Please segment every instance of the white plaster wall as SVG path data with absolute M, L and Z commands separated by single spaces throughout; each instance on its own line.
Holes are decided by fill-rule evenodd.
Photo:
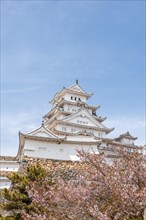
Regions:
M 72 114 L 76 113 L 76 112 L 81 108 L 73 105 L 69 105 L 65 104 L 64 107 L 64 111 L 66 111 Z
M 11 181 L 6 177 L 0 177 L 0 189 L 7 188 L 9 188 L 11 184 Z
M 87 126 L 89 125 L 92 126 L 97 126 L 95 124 L 91 122 L 91 120 L 86 117 L 85 117 L 78 116 L 70 120 L 70 122 L 79 124 Z
M 0 170 L 3 171 L 1 170 L 6 171 L 14 171 L 14 172 L 18 171 L 20 164 L 16 162 L 12 161 L 0 161 Z
M 121 142 L 124 144 L 134 144 L 134 141 L 132 140 L 126 139 L 128 138 L 124 138 L 120 140 L 122 141 Z
M 35 134 L 34 135 L 34 136 L 45 137 L 50 137 L 52 136 L 48 134 L 44 131 L 40 131 Z
M 92 126 L 101 128 L 105 128 L 104 127 L 101 123 L 97 122 L 96 123 L 92 122 L 93 121 L 89 118 L 83 115 L 85 114 L 83 113 L 82 112 L 81 116 L 76 116 L 78 117 L 73 118 L 70 120 L 68 121 L 75 123 L 87 126 Z
M 90 133 L 100 138 L 104 138 L 106 135 L 106 133 L 101 131 L 99 131 L 92 129 L 81 128 L 79 127 L 73 126 L 61 125 L 62 124 L 58 125 L 57 124 L 56 129 L 61 131 L 74 133 L 85 130 Z
M 64 97 L 66 99 L 64 100 L 71 101 L 75 101 L 74 97 L 76 97 L 76 100 L 77 102 L 80 97 L 81 101 L 86 102 L 87 102 L 87 101 L 86 97 L 85 97 L 81 95 L 77 95 L 69 93 L 66 93 Z M 71 100 L 71 95 L 73 98 L 73 100 Z
M 97 144 L 89 145 L 83 145 L 71 144 L 59 143 L 59 144 L 51 142 L 42 142 L 30 140 L 26 140 L 24 148 L 24 155 L 30 156 L 33 157 L 45 158 L 63 160 L 69 160 L 77 154 L 77 149 L 82 149 L 82 148 L 87 151 L 91 150 L 92 148 L 96 153 L 97 151 Z M 35 150 L 33 151 L 29 151 L 28 149 L 30 145 L 31 149 L 33 145 L 35 148 Z
M 67 137 L 67 140 L 79 141 L 83 141 L 86 142 L 93 141 L 94 142 L 95 141 L 93 136 L 92 136 L 79 135 L 75 136 L 71 136 Z
M 69 126 L 65 125 L 62 125 L 60 124 L 55 127 L 55 128 L 60 131 L 66 132 L 70 132 L 70 130 L 71 130 Z

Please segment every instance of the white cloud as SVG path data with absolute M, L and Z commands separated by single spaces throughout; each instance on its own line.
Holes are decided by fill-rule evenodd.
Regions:
M 42 87 L 29 87 L 31 88 L 26 88 L 18 89 L 20 88 L 16 89 L 11 89 L 5 90 L 1 90 L 1 93 L 20 93 L 27 92 L 39 89 Z
M 40 113 L 35 110 L 33 110 L 28 112 L 12 113 L 6 114 L 2 116 L 1 121 L 1 148 L 0 150 L 2 155 L 16 155 L 16 154 L 18 150 L 19 139 L 18 136 L 19 131 L 21 131 L 23 133 L 27 133 L 39 126 L 38 117 L 39 119 Z
M 21 130 L 28 133 L 29 129 L 34 129 L 36 126 L 35 121 L 38 116 L 36 111 L 31 111 L 29 112 L 23 112 L 15 114 L 16 113 L 12 114 L 13 113 L 5 115 L 4 115 L 1 120 L 2 130 L 7 131 L 11 134 L 13 135 L 17 133 Z M 33 122 L 34 120 L 34 124 Z

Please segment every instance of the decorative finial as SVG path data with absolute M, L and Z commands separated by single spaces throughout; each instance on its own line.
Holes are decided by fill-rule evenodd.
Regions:
M 78 84 L 78 79 L 76 79 L 76 84 Z
M 44 120 L 42 120 L 42 126 L 44 126 Z

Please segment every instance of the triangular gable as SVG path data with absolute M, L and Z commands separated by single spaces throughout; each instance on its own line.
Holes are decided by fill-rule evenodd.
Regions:
M 114 139 L 116 140 L 127 139 L 136 140 L 137 138 L 138 137 L 134 137 L 128 132 L 125 133 L 121 135 L 117 138 Z
M 83 93 L 87 93 L 78 85 L 80 84 L 75 84 L 73 85 L 67 89 L 71 90 Z
M 86 131 L 87 130 L 81 130 L 83 131 L 75 132 L 74 135 L 77 136 L 85 136 L 97 138 L 94 134 L 91 133 Z
M 87 130 L 83 130 L 75 133 L 73 134 L 75 135 L 67 136 L 67 140 L 76 141 L 82 141 L 91 142 L 92 140 L 93 144 L 95 142 L 99 142 L 97 141 L 101 142 L 101 139 L 100 139 L 93 134 L 90 134 L 92 133 L 85 131 Z
M 43 126 L 42 126 L 37 129 L 27 134 L 29 135 L 42 137 L 53 138 L 57 138 L 57 136 L 56 136 L 50 131 Z
M 79 123 L 81 125 L 92 126 L 96 126 L 100 128 L 107 128 L 99 122 L 92 116 L 88 110 L 83 107 L 81 107 L 78 112 L 75 113 L 66 117 L 63 119 L 61 120 L 64 121 L 73 123 L 76 122 L 74 123 Z

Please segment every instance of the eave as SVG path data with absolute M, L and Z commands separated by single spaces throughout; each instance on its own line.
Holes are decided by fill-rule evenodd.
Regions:
M 136 145 L 128 144 L 124 144 L 120 142 L 116 141 L 114 140 L 116 139 L 105 138 L 101 138 L 103 143 L 104 143 L 114 146 L 118 146 L 125 147 L 133 149 L 141 149 L 142 147 Z
M 94 110 L 98 110 L 96 109 L 100 108 L 100 105 L 95 105 L 97 106 L 90 105 L 85 102 L 81 101 L 70 101 L 63 99 L 56 105 L 59 107 L 64 105 L 65 104 L 73 105 L 80 106 L 86 106 L 84 107 Z
M 64 113 L 64 111 L 67 115 L 67 113 L 70 114 L 72 114 L 72 112 L 68 112 L 70 111 L 66 112 L 64 110 L 59 109 L 59 107 L 61 107 L 65 104 L 78 106 L 82 107 L 83 106 L 88 109 L 95 110 L 99 109 L 100 107 L 100 105 L 94 106 L 88 105 L 88 104 L 84 102 L 80 102 L 74 101 L 75 102 L 68 101 L 63 99 L 63 100 L 60 101 L 55 107 L 51 109 L 51 111 L 46 114 L 43 118 L 45 119 L 46 118 L 52 118 L 50 117 L 58 112 L 60 112 Z M 106 118 L 101 118 L 97 116 L 92 115 L 96 118 L 94 119 L 98 119 L 98 121 L 102 121 L 101 122 L 105 120 L 107 118 L 105 117 Z
M 60 92 L 56 93 L 53 98 L 49 103 L 53 104 L 54 102 L 55 101 L 56 101 L 62 96 L 66 93 L 69 92 L 67 93 L 79 95 L 86 97 L 87 99 L 91 97 L 93 94 L 94 93 L 84 93 L 76 91 L 71 90 L 66 88 L 63 88 Z
M 60 135 L 65 136 L 77 136 L 83 133 L 83 135 L 87 136 L 92 136 L 97 140 L 101 139 L 102 138 L 98 137 L 91 133 L 87 132 L 86 133 L 86 130 L 85 129 L 81 131 L 75 132 L 65 132 L 55 129 L 54 128 L 53 132 Z M 87 135 L 85 134 L 87 133 Z
M 87 125 L 80 124 L 69 122 L 64 121 L 60 120 L 57 120 L 53 122 L 49 127 L 49 129 L 53 128 L 57 125 L 59 124 L 72 126 L 82 128 L 86 130 L 87 129 L 93 129 L 99 131 L 103 131 L 107 133 L 105 134 L 107 134 L 114 130 L 114 128 L 102 128 L 93 126 L 89 126 L 89 124 L 87 128 Z
M 124 138 L 134 140 L 138 139 L 136 138 L 138 137 L 134 137 L 128 132 L 126 133 L 125 133 L 121 135 L 117 138 L 114 139 L 116 140 L 120 140 Z
M 22 150 L 23 150 L 26 139 L 33 140 L 41 141 L 50 142 L 59 142 L 59 143 L 65 140 L 65 138 L 54 138 L 50 137 L 50 138 L 47 137 L 35 136 L 27 134 L 22 134 L 24 133 L 19 132 L 19 147 L 18 151 L 17 156 L 16 158 L 20 160 L 21 160 L 23 156 L 22 154 Z
M 106 117 L 100 117 L 93 115 L 93 116 L 97 121 L 102 122 L 106 120 L 108 118 Z
M 96 143 L 100 143 L 98 142 L 102 140 L 88 141 L 78 141 L 70 140 L 66 140 L 66 137 L 62 138 L 61 137 L 59 138 L 52 138 L 42 137 L 34 136 L 23 134 L 21 132 L 21 138 L 25 139 L 26 141 L 26 139 L 31 140 L 36 140 L 42 142 L 55 142 L 59 144 L 62 143 L 66 144 L 70 143 L 75 144 L 80 144 L 82 143 L 87 144 L 85 145 Z

